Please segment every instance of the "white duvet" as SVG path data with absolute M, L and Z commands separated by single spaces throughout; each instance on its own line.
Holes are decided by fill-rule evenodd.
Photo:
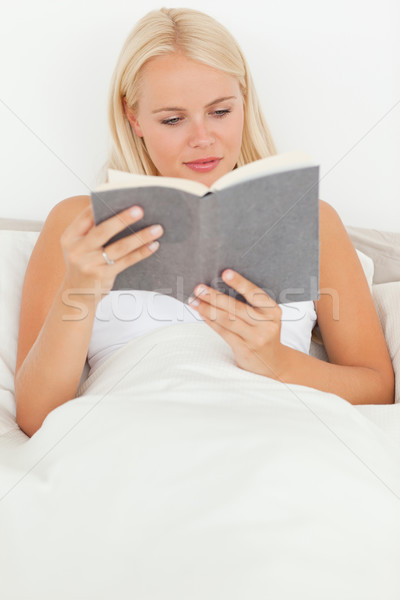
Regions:
M 204 323 L 170 325 L 136 339 L 110 357 L 83 385 L 79 396 L 51 412 L 31 440 L 15 428 L 0 438 L 0 593 L 2 600 L 126 600 L 293 600 L 400 600 L 400 452 L 389 436 L 344 399 L 303 386 L 282 384 L 236 367 L 230 346 Z

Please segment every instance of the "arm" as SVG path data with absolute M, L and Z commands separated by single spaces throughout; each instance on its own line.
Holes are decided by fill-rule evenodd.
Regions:
M 55 206 L 49 215 L 33 251 L 26 272 L 22 295 L 17 360 L 15 375 L 16 415 L 18 424 L 30 437 L 39 429 L 48 413 L 75 396 L 87 355 L 97 306 L 102 296 L 109 292 L 118 273 L 152 254 L 147 244 L 162 234 L 152 234 L 149 227 L 113 243 L 107 249 L 108 256 L 115 259 L 114 265 L 108 265 L 101 254 L 102 246 L 111 238 L 141 217 L 130 214 L 130 208 L 95 226 L 89 196 L 81 196 L 67 199 Z
M 65 289 L 65 265 L 59 241 L 64 230 L 69 224 L 88 204 L 89 198 L 85 196 L 68 199 L 56 205 L 50 213 L 44 225 L 29 261 L 24 280 L 21 303 L 17 359 L 15 373 L 16 416 L 18 424 L 25 433 L 30 436 L 40 427 L 47 414 L 53 409 L 74 397 L 85 364 L 87 348 L 89 344 L 95 309 L 94 303 L 88 306 L 88 318 L 77 321 L 67 321 L 69 315 L 76 318 L 77 310 L 66 305 L 63 301 L 62 296 Z
M 357 255 L 338 215 L 329 204 L 320 201 L 320 298 L 316 304 L 318 322 L 330 363 L 325 362 L 281 344 L 280 337 L 282 309 L 262 289 L 232 270 L 233 278 L 228 280 L 229 270 L 222 272 L 222 279 L 246 298 L 250 306 L 229 297 L 203 284 L 205 293 L 200 296 L 200 285 L 194 291 L 198 305 L 191 304 L 201 315 L 207 324 L 223 337 L 232 348 L 237 364 L 240 368 L 284 382 L 308 386 L 338 395 L 354 404 L 385 404 L 394 402 L 394 374 L 386 344 L 370 291 Z
M 15 389 L 17 413 L 16 420 L 21 429 L 29 436 L 33 435 L 40 427 L 48 413 L 58 406 L 75 397 L 86 359 L 96 308 L 94 301 L 87 303 L 79 298 L 79 302 L 87 306 L 87 316 L 78 320 L 68 320 L 68 318 L 76 319 L 78 312 L 76 308 L 65 304 L 63 294 L 68 289 L 62 284 L 57 292 L 41 331 L 30 349 L 15 377 Z
M 339 395 L 353 404 L 389 404 L 394 402 L 394 374 L 386 344 L 370 291 L 357 255 L 342 223 L 335 210 L 327 203 L 320 201 L 320 298 L 316 303 L 318 322 L 330 364 L 285 346 L 281 346 L 281 351 L 279 379 L 288 383 L 295 383 L 312 387 Z

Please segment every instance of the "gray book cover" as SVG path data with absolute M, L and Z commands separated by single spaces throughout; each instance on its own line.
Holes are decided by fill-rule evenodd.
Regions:
M 318 194 L 319 166 L 308 166 L 287 171 L 264 175 L 199 196 L 180 190 L 161 186 L 120 188 L 92 192 L 91 199 L 96 225 L 108 218 L 133 205 L 141 205 L 144 217 L 112 238 L 106 245 L 156 223 L 160 223 L 164 229 L 159 248 L 155 253 L 123 271 L 115 279 L 113 290 L 146 290 L 172 296 L 185 303 L 197 284 L 203 283 L 244 302 L 245 298 L 222 281 L 221 274 L 226 268 L 232 268 L 266 292 L 278 303 L 283 303 L 318 299 L 319 279 L 319 205 Z

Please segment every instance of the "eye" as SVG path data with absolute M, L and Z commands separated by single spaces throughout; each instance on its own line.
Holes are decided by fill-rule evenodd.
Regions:
M 229 109 L 221 109 L 214 112 L 214 113 L 217 117 L 221 118 L 225 116 L 231 112 L 231 110 Z
M 161 123 L 167 125 L 177 125 L 180 119 L 179 117 L 169 119 L 163 120 L 162 119 Z
M 161 124 L 165 125 L 174 126 L 178 125 L 181 120 L 181 117 L 173 117 L 175 118 L 166 119 L 161 121 Z M 229 109 L 220 109 L 215 111 L 211 114 L 215 115 L 216 118 L 222 118 L 229 114 L 232 111 Z

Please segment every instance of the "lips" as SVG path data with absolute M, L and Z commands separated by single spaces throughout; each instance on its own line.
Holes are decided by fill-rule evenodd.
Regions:
M 209 157 L 205 158 L 202 158 L 184 163 L 185 164 L 203 164 L 212 162 L 217 161 L 221 160 L 220 159 L 219 157 Z
M 221 160 L 221 158 L 213 157 L 205 157 L 207 158 L 202 158 L 195 161 L 184 163 L 189 169 L 198 173 L 207 173 L 211 171 L 216 168 Z

